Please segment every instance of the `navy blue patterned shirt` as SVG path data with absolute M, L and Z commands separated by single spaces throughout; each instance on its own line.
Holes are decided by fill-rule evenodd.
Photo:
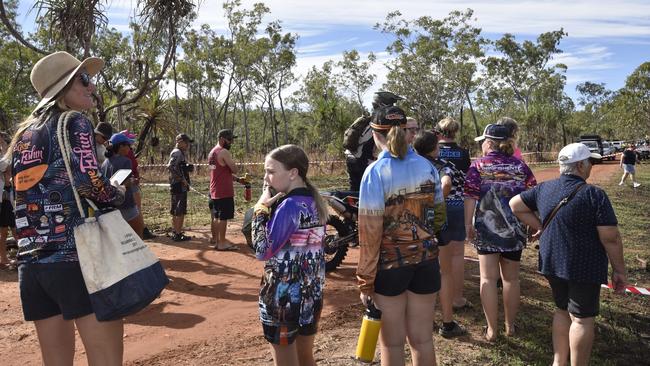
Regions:
M 601 188 L 591 185 L 587 185 L 578 191 L 574 198 L 559 210 L 543 233 L 540 239 L 539 264 L 539 269 L 542 274 L 553 276 L 572 281 L 588 283 L 607 283 L 608 257 L 598 235 L 597 226 L 617 226 L 617 220 L 612 206 L 607 195 Z M 575 188 L 579 184 L 584 183 L 583 179 L 574 175 L 562 175 L 560 178 L 542 183 L 533 189 L 521 193 L 522 200 L 532 211 L 538 211 L 542 222 L 563 198 L 567 197 Z

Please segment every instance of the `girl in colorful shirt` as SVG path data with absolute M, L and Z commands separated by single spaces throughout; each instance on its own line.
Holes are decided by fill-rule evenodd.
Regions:
M 254 216 L 252 225 L 253 239 L 257 259 L 266 261 L 259 296 L 260 318 L 266 340 L 270 343 L 275 365 L 315 365 L 313 354 L 313 344 L 323 304 L 323 291 L 325 275 L 325 261 L 322 242 L 325 234 L 324 225 L 328 217 L 327 208 L 317 190 L 307 178 L 309 160 L 302 149 L 294 145 L 284 145 L 270 152 L 265 159 L 265 187 L 254 209 Z
M 435 294 L 440 288 L 437 237 L 445 222 L 445 206 L 438 172 L 435 167 L 408 146 L 405 137 L 406 117 L 399 107 L 387 107 L 377 112 L 371 125 L 375 144 L 382 149 L 377 160 L 366 169 L 361 184 L 359 212 L 359 229 L 360 255 L 357 273 L 361 300 L 366 306 L 371 299 L 382 312 L 382 327 L 380 339 L 382 363 L 404 364 L 404 345 L 407 337 L 413 352 L 414 364 L 429 365 L 435 364 L 435 356 L 432 334 L 433 310 Z
M 468 239 L 476 247 L 479 257 L 481 284 L 480 288 L 481 300 L 487 323 L 484 334 L 487 341 L 494 341 L 497 335 L 498 301 L 497 282 L 501 273 L 503 284 L 504 307 L 506 335 L 515 335 L 515 321 L 519 305 L 519 264 L 526 241 L 526 234 L 519 221 L 510 209 L 509 199 L 537 184 L 530 168 L 521 160 L 513 156 L 514 142 L 509 136 L 509 132 L 506 126 L 491 124 L 486 127 L 482 136 L 477 137 L 475 141 L 482 141 L 482 149 L 484 156 L 474 161 L 469 168 L 464 186 L 465 225 Z
M 438 135 L 428 131 L 416 135 L 413 145 L 416 151 L 432 163 L 441 175 L 442 188 L 445 198 L 447 214 L 447 224 L 441 233 L 439 242 L 441 282 L 440 299 L 443 323 L 439 330 L 439 334 L 446 338 L 449 338 L 466 334 L 466 330 L 453 319 L 453 299 L 455 292 L 456 275 L 464 276 L 464 259 L 462 255 L 463 251 L 465 234 L 463 222 L 463 198 L 462 194 L 465 178 L 463 172 L 457 169 L 454 164 L 439 157 Z M 453 267 L 460 266 L 460 271 Z

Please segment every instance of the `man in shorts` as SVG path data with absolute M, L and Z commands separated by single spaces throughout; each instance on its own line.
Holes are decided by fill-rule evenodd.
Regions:
M 555 216 L 551 218 L 543 232 L 539 231 L 533 237 L 540 237 L 539 269 L 549 282 L 557 309 L 554 315 L 552 328 L 554 353 L 554 365 L 566 365 L 570 354 L 571 365 L 588 365 L 594 337 L 595 319 L 599 312 L 600 284 L 607 283 L 608 259 L 612 266 L 611 280 L 616 293 L 623 293 L 626 285 L 626 271 L 623 256 L 623 248 L 615 214 L 607 195 L 602 189 L 585 183 L 592 169 L 591 159 L 601 159 L 600 155 L 591 153 L 587 147 L 579 142 L 565 146 L 559 153 L 560 178 L 545 182 L 512 198 L 509 204 L 513 212 L 521 221 L 537 230 L 541 230 L 542 223 L 535 212 L 545 221 L 560 201 L 576 192 L 571 200 L 557 211 Z
M 208 162 L 210 170 L 210 200 L 209 204 L 212 218 L 211 225 L 212 238 L 210 242 L 214 245 L 213 249 L 221 251 L 230 250 L 237 250 L 238 247 L 232 244 L 226 240 L 227 221 L 234 218 L 234 191 L 233 180 L 240 181 L 235 175 L 238 169 L 229 150 L 233 142 L 236 137 L 230 129 L 223 129 L 218 132 L 218 143 L 210 152 L 208 158 Z
M 187 194 L 190 185 L 189 180 L 189 172 L 192 166 L 187 164 L 185 154 L 193 140 L 186 134 L 182 133 L 176 136 L 176 145 L 170 154 L 170 159 L 167 166 L 170 174 L 169 178 L 171 197 L 171 207 L 170 212 L 172 216 L 172 240 L 179 242 L 192 239 L 191 237 L 184 234 L 182 230 L 184 221 L 184 217 L 187 211 Z

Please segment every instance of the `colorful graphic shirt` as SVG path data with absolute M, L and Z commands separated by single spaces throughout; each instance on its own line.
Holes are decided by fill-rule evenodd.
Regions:
M 426 158 L 434 164 L 434 165 L 438 170 L 441 176 L 449 176 L 451 180 L 452 184 L 451 190 L 445 199 L 448 205 L 458 205 L 462 204 L 464 198 L 463 194 L 465 179 L 465 174 L 461 171 L 451 162 L 440 158 L 432 159 Z
M 323 247 L 325 228 L 319 221 L 318 211 L 311 193 L 305 188 L 293 189 L 278 205 L 270 217 L 266 214 L 255 214 L 252 225 L 253 240 L 257 259 L 266 261 L 262 278 L 259 301 L 260 317 L 263 324 L 270 326 L 278 326 L 297 323 L 302 326 L 315 323 L 322 307 L 323 291 L 325 276 L 325 261 Z
M 520 159 L 497 152 L 491 152 L 471 163 L 466 178 L 464 192 L 466 198 L 471 198 L 477 200 L 474 221 L 474 226 L 476 230 L 476 238 L 473 244 L 477 249 L 492 252 L 506 252 L 522 250 L 525 245 L 526 235 L 522 226 L 510 209 L 509 202 L 512 197 L 536 185 L 535 177 L 529 167 Z
M 363 293 L 373 292 L 377 270 L 382 270 L 417 264 L 424 261 L 436 259 L 438 252 L 437 241 L 434 236 L 442 229 L 446 221 L 446 207 L 442 192 L 438 171 L 429 161 L 415 153 L 410 147 L 404 159 L 394 158 L 387 150 L 380 153 L 377 160 L 367 168 L 362 179 L 359 202 L 359 228 L 360 256 L 357 271 L 358 284 Z
M 23 263 L 46 263 L 72 261 L 78 261 L 74 237 L 74 228 L 84 222 L 77 207 L 58 141 L 57 132 L 59 112 L 51 111 L 42 117 L 42 121 L 25 131 L 14 146 L 12 163 L 16 194 L 15 206 L 16 226 L 18 241 L 18 260 Z M 71 168 L 74 179 L 73 184 L 81 197 L 83 208 L 87 210 L 87 204 L 83 198 L 91 199 L 101 206 L 122 204 L 124 198 L 123 194 L 110 184 L 108 180 L 99 170 L 95 153 L 95 145 L 93 128 L 85 116 L 77 112 L 72 112 L 67 126 L 71 148 Z

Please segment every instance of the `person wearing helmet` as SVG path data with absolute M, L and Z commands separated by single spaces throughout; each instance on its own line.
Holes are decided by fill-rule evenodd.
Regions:
M 360 187 L 361 179 L 366 168 L 374 159 L 375 144 L 372 135 L 372 130 L 370 126 L 372 115 L 363 114 L 365 115 L 360 117 L 345 131 L 343 145 L 345 149 L 346 161 L 346 169 L 349 179 L 350 191 L 359 191 Z M 373 116 L 379 108 L 391 106 L 403 98 L 393 93 L 384 91 L 379 91 L 375 93 L 372 104 L 373 108 Z

